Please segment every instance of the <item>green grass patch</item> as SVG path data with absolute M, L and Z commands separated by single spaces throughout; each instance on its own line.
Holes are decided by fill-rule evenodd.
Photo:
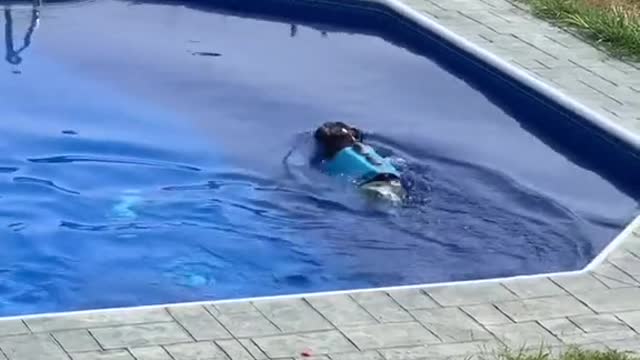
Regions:
M 523 0 L 529 4 L 536 15 L 561 25 L 571 27 L 590 40 L 608 49 L 616 56 L 634 61 L 640 61 L 640 0 Z
M 481 360 L 640 360 L 640 355 L 628 352 L 613 350 L 600 351 L 598 350 L 586 350 L 575 347 L 573 347 L 559 354 L 554 354 L 550 351 L 547 351 L 542 348 L 538 351 L 521 351 L 505 350 L 489 355 L 484 355 L 477 358 Z

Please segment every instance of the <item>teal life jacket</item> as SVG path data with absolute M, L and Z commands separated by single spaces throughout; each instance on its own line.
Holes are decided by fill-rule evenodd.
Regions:
M 386 175 L 400 179 L 400 174 L 388 158 L 384 158 L 377 153 L 372 147 L 361 143 L 357 143 L 352 146 L 345 148 L 340 151 L 331 159 L 325 162 L 324 166 L 327 173 L 333 176 L 343 176 L 361 185 L 374 180 L 378 178 L 382 175 Z

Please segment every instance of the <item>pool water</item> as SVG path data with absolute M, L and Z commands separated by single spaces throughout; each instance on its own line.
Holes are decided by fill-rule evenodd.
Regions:
M 445 70 L 436 62 L 379 37 L 334 27 L 237 16 L 187 4 L 145 4 L 113 0 L 97 0 L 44 6 L 30 46 L 20 53 L 20 64 L 0 64 L 0 239 L 0 315 L 22 314 L 451 281 L 577 269 L 594 257 L 638 211 L 638 193 L 623 189 L 544 142 L 476 88 Z M 308 167 L 314 128 L 328 120 L 343 120 L 367 131 L 371 142 L 402 168 L 411 198 L 401 206 L 369 202 L 353 188 Z M 32 18 L 28 7 L 13 7 L 11 17 L 15 48 L 19 47 Z

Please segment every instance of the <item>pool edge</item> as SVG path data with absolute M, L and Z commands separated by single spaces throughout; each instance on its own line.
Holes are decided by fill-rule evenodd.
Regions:
M 43 317 L 54 317 L 78 315 L 82 314 L 134 310 L 153 309 L 171 307 L 220 304 L 292 299 L 372 292 L 405 290 L 410 289 L 426 289 L 446 287 L 456 287 L 481 284 L 511 282 L 521 280 L 556 277 L 566 277 L 575 276 L 592 272 L 625 242 L 631 240 L 634 236 L 634 231 L 640 230 L 640 214 L 628 224 L 593 260 L 582 269 L 569 271 L 504 277 L 446 282 L 405 285 L 341 290 L 320 292 L 302 293 L 268 296 L 260 296 L 234 299 L 208 300 L 189 302 L 168 303 L 149 305 L 71 311 L 0 317 L 0 321 L 18 319 L 27 319 Z
M 601 130 L 605 131 L 612 136 L 623 141 L 636 150 L 640 150 L 640 135 L 627 129 L 596 112 L 550 85 L 531 76 L 522 70 L 499 57 L 449 30 L 411 7 L 400 0 L 365 0 L 381 4 L 446 40 L 518 81 L 527 85 L 541 94 L 550 98 L 558 104 L 590 121 Z

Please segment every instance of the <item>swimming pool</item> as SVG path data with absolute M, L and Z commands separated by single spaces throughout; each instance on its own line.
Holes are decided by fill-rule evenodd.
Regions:
M 0 316 L 161 303 L 218 299 L 485 278 L 576 269 L 586 265 L 638 212 L 639 187 L 636 155 L 566 121 L 572 115 L 524 93 L 410 27 L 381 13 L 331 7 L 285 7 L 266 1 L 248 8 L 226 1 L 146 3 L 111 0 L 92 0 L 44 7 L 30 47 L 22 52 L 20 65 L 3 63 L 0 74 L 2 150 L 0 157 L 0 207 L 3 250 L 0 254 Z M 412 200 L 401 207 L 371 206 L 357 193 L 308 167 L 310 132 L 321 122 L 337 118 L 371 131 L 373 144 L 400 159 L 411 187 Z M 31 9 L 17 7 L 10 12 L 16 45 L 31 23 Z

